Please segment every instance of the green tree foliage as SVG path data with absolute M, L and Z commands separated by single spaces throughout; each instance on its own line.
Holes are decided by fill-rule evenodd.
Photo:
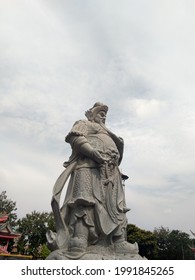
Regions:
M 46 233 L 48 229 L 55 230 L 54 223 L 53 215 L 54 214 L 45 212 L 42 213 L 34 211 L 30 214 L 28 214 L 23 218 L 18 220 L 17 224 L 18 226 L 18 231 L 23 234 L 22 235 L 18 243 L 18 250 L 23 254 L 29 254 L 33 255 L 34 258 L 41 258 L 42 251 L 44 243 L 45 245 L 46 243 Z M 44 250 L 43 254 L 45 254 L 46 250 Z
M 157 253 L 157 244 L 155 235 L 150 231 L 143 230 L 132 224 L 129 224 L 127 227 L 127 241 L 131 243 L 137 242 L 139 246 L 139 254 L 142 256 L 147 258 L 148 259 L 156 259 Z
M 17 219 L 16 209 L 17 210 L 16 206 L 16 202 L 15 202 L 10 199 L 8 199 L 6 192 L 7 191 L 2 191 L 0 194 L 0 213 L 4 213 L 5 215 L 5 213 L 9 215 L 9 219 L 10 225 L 14 227 L 15 225 L 15 223 Z
M 178 230 L 173 230 L 171 231 L 168 229 L 162 227 L 158 229 L 153 230 L 156 237 L 158 246 L 158 259 L 165 260 L 180 260 L 184 259 L 188 260 L 193 259 L 193 254 L 189 246 L 192 242 L 190 238 L 189 234 L 183 232 Z
M 159 228 L 155 228 L 154 233 L 154 234 L 156 237 L 158 249 L 158 252 L 157 259 L 162 259 L 166 260 L 168 256 L 167 257 L 168 249 L 168 239 L 170 232 L 171 231 L 167 228 L 161 227 Z
M 145 256 L 147 259 L 156 260 L 184 260 L 182 259 L 189 260 L 194 258 L 193 253 L 189 246 L 194 247 L 193 239 L 190 239 L 189 234 L 182 232 L 178 230 L 173 230 L 171 231 L 167 228 L 161 227 L 156 229 L 152 232 L 141 229 L 135 226 L 136 225 L 129 224 L 127 228 L 127 240 L 132 243 L 137 242 L 139 246 L 139 252 L 141 256 Z
M 41 245 L 40 250 L 40 259 L 46 259 L 46 258 L 50 253 L 51 252 L 48 248 L 46 244 L 42 244 L 44 245 Z

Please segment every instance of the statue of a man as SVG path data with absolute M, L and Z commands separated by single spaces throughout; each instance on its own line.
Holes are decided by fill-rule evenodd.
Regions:
M 75 123 L 65 139 L 71 146 L 72 150 L 72 154 L 67 162 L 64 163 L 65 171 L 59 178 L 54 186 L 53 207 L 57 230 L 57 236 L 55 236 L 57 246 L 55 248 L 63 249 L 69 256 L 73 255 L 77 257 L 88 252 L 96 250 L 98 248 L 111 248 L 115 254 L 138 253 L 137 243 L 131 244 L 126 241 L 126 230 L 127 222 L 126 213 L 129 209 L 126 207 L 124 190 L 122 183 L 121 173 L 118 167 L 123 157 L 123 139 L 117 136 L 105 127 L 105 123 L 108 107 L 102 103 L 96 102 L 94 106 L 85 113 L 87 120 L 80 120 Z M 61 194 L 63 186 L 69 177 L 69 181 L 65 199 L 61 209 L 59 207 L 59 198 Z

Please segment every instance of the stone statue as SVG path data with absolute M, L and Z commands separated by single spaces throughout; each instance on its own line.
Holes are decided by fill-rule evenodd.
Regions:
M 75 123 L 67 136 L 64 140 L 71 145 L 72 153 L 68 161 L 64 163 L 65 169 L 57 180 L 53 190 L 52 205 L 56 227 L 56 234 L 50 231 L 47 233 L 48 247 L 53 251 L 48 257 L 48 259 L 136 259 L 142 258 L 138 253 L 138 247 L 137 243 L 132 244 L 126 241 L 126 229 L 127 223 L 126 212 L 130 209 L 126 208 L 125 195 L 122 183 L 121 173 L 118 167 L 122 160 L 124 143 L 122 138 L 118 137 L 105 126 L 106 115 L 108 110 L 107 106 L 97 101 L 94 106 L 85 113 L 87 120 L 80 120 Z M 61 207 L 60 202 L 62 191 L 66 182 L 68 184 L 65 198 Z

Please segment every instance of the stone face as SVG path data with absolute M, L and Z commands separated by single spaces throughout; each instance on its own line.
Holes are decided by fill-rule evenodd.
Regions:
M 52 206 L 56 227 L 56 233 L 50 231 L 47 233 L 48 247 L 53 251 L 48 257 L 48 259 L 126 259 L 140 259 L 137 243 L 131 244 L 126 241 L 126 230 L 127 222 L 126 213 L 129 209 L 126 206 L 124 189 L 122 183 L 122 175 L 119 168 L 123 155 L 123 139 L 117 136 L 105 126 L 106 115 L 108 110 L 107 106 L 98 102 L 85 113 L 87 120 L 81 120 L 76 122 L 64 140 L 71 145 L 72 153 L 68 161 L 64 163 L 65 169 L 59 177 L 56 182 L 53 189 Z M 62 190 L 68 180 L 68 185 L 65 198 L 61 208 L 61 198 Z

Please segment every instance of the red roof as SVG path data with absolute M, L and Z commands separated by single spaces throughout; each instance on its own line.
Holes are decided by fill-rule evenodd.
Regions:
M 8 215 L 6 214 L 0 214 L 0 238 L 2 238 L 11 239 L 16 238 L 21 236 L 21 234 L 17 233 L 14 231 L 9 223 L 8 219 Z
M 7 238 L 11 239 L 16 238 L 21 236 L 21 234 L 16 234 L 18 233 L 15 234 L 7 232 L 0 232 L 0 238 Z
M 0 222 L 2 222 L 7 221 L 8 217 L 9 216 L 5 214 L 4 216 L 4 214 L 0 214 Z

